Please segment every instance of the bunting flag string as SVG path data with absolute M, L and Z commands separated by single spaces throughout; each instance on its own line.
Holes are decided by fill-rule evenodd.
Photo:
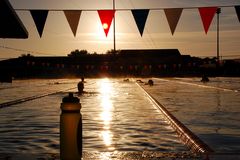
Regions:
M 74 11 L 76 10 L 68 11 L 70 10 L 65 10 L 64 13 L 66 18 L 73 33 L 74 37 L 76 37 L 77 28 L 78 28 L 79 21 L 81 14 L 82 11 L 81 10 L 77 11 L 79 10 Z
M 172 36 L 174 33 L 179 20 L 182 13 L 183 8 L 174 8 L 172 9 L 164 9 L 165 14 L 170 28 L 171 30 Z
M 131 10 L 132 12 L 132 14 L 134 18 L 137 25 L 139 31 L 141 35 L 142 36 L 144 29 L 147 18 L 148 17 L 149 9 L 134 9 L 136 10 Z
M 174 35 L 176 28 L 181 16 L 183 9 L 193 9 L 197 8 L 199 12 L 201 18 L 205 33 L 207 34 L 210 26 L 218 8 L 227 7 L 234 7 L 239 21 L 240 23 L 240 5 L 236 5 L 238 6 L 230 6 L 208 7 L 204 7 L 174 8 L 163 8 L 141 9 L 127 9 L 105 10 L 42 10 L 20 9 L 14 9 L 17 10 L 30 11 L 30 13 L 33 19 L 40 37 L 41 39 L 43 32 L 44 28 L 48 14 L 49 11 L 63 11 L 70 27 L 75 38 L 76 36 L 77 30 L 82 11 L 97 11 L 104 31 L 107 38 L 107 36 L 112 23 L 113 19 L 115 16 L 116 11 L 122 11 L 131 10 L 131 12 L 133 16 L 139 32 L 142 37 L 144 30 L 145 26 L 149 13 L 150 10 L 164 10 L 165 15 L 167 19 L 168 24 L 170 28 L 172 35 Z
M 235 6 L 235 10 L 239 21 L 240 23 L 240 6 Z
M 112 21 L 113 18 L 115 13 L 115 10 L 98 10 L 99 17 L 101 21 L 102 25 L 103 28 L 106 36 L 107 37 Z
M 213 18 L 218 8 L 219 7 L 201 7 L 203 8 L 199 8 L 199 12 L 201 17 L 205 32 L 207 34 L 209 28 L 211 24 Z
M 38 32 L 40 36 L 41 38 L 42 36 L 42 35 L 45 24 L 48 14 L 48 10 L 30 10 L 31 15 L 37 28 Z

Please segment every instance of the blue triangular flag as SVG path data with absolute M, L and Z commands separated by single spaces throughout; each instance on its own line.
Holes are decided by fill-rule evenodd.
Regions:
M 235 6 L 235 9 L 238 17 L 239 23 L 240 21 L 240 6 Z
M 133 15 L 139 31 L 141 35 L 142 36 L 144 29 L 147 18 L 148 17 L 149 9 L 138 9 L 134 10 L 130 10 L 132 11 L 132 15 Z
M 48 13 L 48 10 L 30 10 L 30 12 L 32 16 L 36 26 L 39 34 L 40 36 L 41 38 L 42 36 L 43 30 L 44 28 Z

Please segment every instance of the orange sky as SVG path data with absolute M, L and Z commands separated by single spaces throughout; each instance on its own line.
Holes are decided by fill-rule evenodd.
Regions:
M 174 35 L 172 36 L 163 10 L 150 10 L 142 38 L 140 35 L 130 10 L 116 12 L 116 45 L 117 49 L 155 49 L 178 48 L 182 54 L 189 54 L 193 56 L 216 56 L 216 15 L 207 35 L 205 34 L 199 14 L 197 9 L 185 9 L 182 14 L 178 24 Z M 96 11 L 83 11 L 81 15 L 76 37 L 74 37 L 68 24 L 63 12 L 59 11 L 53 11 L 49 12 L 42 38 L 39 38 L 35 25 L 29 12 L 27 11 L 16 11 L 29 33 L 29 38 L 25 40 L 13 39 L 0 39 L 0 46 L 5 46 L 24 50 L 35 51 L 29 54 L 40 56 L 64 56 L 73 50 L 78 49 L 85 49 L 91 52 L 103 53 L 113 48 L 113 39 L 112 26 L 111 26 L 107 39 L 101 25 L 100 20 Z M 221 56 L 236 55 L 240 55 L 240 24 L 237 18 L 234 7 L 222 8 L 220 20 L 220 52 Z M 41 2 L 34 0 L 20 0 L 9 0 L 15 9 L 78 9 L 108 9 L 112 7 L 112 0 L 88 0 L 87 2 L 83 0 L 41 0 Z M 169 1 L 165 0 L 148 0 L 147 3 L 143 0 L 116 0 L 116 8 L 126 9 L 149 8 L 165 8 L 188 7 L 210 6 L 229 5 L 240 5 L 240 0 L 219 1 L 221 0 L 194 2 L 188 0 L 183 0 L 180 2 L 176 0 Z M 0 58 L 17 57 L 25 52 L 0 48 Z

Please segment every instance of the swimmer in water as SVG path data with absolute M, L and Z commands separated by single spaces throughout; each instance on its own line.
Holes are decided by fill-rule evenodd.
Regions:
M 209 78 L 205 75 L 203 75 L 201 81 L 202 82 L 209 82 Z
M 79 94 L 83 94 L 84 90 L 83 92 L 84 88 L 84 77 L 82 77 L 80 83 L 79 81 L 77 88 L 78 86 L 78 92 Z

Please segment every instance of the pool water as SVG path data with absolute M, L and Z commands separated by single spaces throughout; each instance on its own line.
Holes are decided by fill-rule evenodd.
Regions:
M 101 152 L 126 151 L 145 151 L 180 152 L 188 150 L 180 141 L 177 135 L 164 118 L 160 111 L 156 107 L 147 97 L 140 87 L 136 85 L 134 80 L 125 83 L 122 79 L 110 79 L 104 78 L 102 79 L 86 79 L 85 88 L 86 94 L 79 96 L 82 107 L 81 111 L 83 119 L 83 151 L 97 151 Z M 54 94 L 22 103 L 0 108 L 0 153 L 59 153 L 59 137 L 60 115 L 61 114 L 60 105 L 63 97 L 68 95 L 68 91 L 64 91 L 77 85 L 78 79 L 54 79 L 50 80 L 24 80 L 14 81 L 13 84 L 1 84 L 0 91 L 0 103 L 2 103 L 40 94 L 61 91 L 56 94 Z M 77 92 L 77 88 L 70 90 L 73 92 Z
M 177 135 L 164 118 L 162 114 L 159 110 L 136 83 L 136 79 L 125 82 L 120 78 L 101 78 L 97 79 L 86 79 L 85 88 L 86 93 L 80 96 L 76 94 L 80 100 L 82 107 L 81 111 L 83 119 L 83 151 L 111 152 L 118 151 L 149 151 L 172 152 L 187 152 L 189 151 L 180 141 Z M 220 77 L 210 78 L 210 82 L 206 83 L 200 82 L 200 78 L 152 78 L 154 85 L 150 86 L 142 84 L 140 85 L 149 93 L 171 113 L 195 134 L 200 138 L 217 153 L 240 153 L 240 82 L 240 78 Z M 21 103 L 4 107 L 0 107 L 0 153 L 59 153 L 60 144 L 59 140 L 60 114 L 61 114 L 60 105 L 63 97 L 67 96 L 69 91 L 76 92 L 79 79 L 36 79 L 32 80 L 14 80 L 12 84 L 0 83 L 0 105 L 7 102 L 28 97 L 46 94 L 46 96 Z M 143 78 L 141 80 L 147 83 L 148 79 Z M 56 94 L 47 94 L 56 92 Z
M 218 153 L 240 153 L 240 98 L 240 78 L 220 77 L 210 78 L 210 82 L 206 83 L 200 82 L 200 78 L 170 78 L 166 79 L 156 78 L 153 79 L 155 83 L 153 87 L 143 85 L 144 88 L 150 93 L 178 119 L 193 132 Z

